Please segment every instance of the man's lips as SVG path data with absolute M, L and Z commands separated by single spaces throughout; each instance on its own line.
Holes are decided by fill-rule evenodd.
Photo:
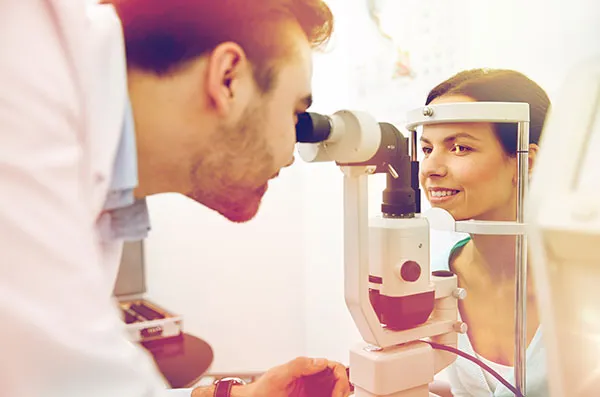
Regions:
M 268 185 L 269 181 L 278 177 L 280 172 L 279 171 L 272 175 L 263 185 L 262 185 L 258 187 L 255 191 L 259 194 L 264 194 L 268 189 Z

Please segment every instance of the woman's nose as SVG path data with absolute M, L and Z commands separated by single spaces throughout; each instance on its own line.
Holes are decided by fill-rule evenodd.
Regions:
M 432 151 L 429 155 L 420 162 L 420 171 L 424 177 L 444 177 L 447 173 L 447 166 L 442 156 Z

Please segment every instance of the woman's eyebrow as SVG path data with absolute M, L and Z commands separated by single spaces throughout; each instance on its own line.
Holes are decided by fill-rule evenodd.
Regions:
M 458 138 L 466 138 L 474 140 L 479 141 L 480 139 L 473 135 L 465 132 L 459 132 L 448 136 L 444 138 L 444 143 L 452 142 L 456 140 Z M 422 136 L 421 135 L 420 141 L 424 143 L 431 144 L 431 141 L 426 138 Z

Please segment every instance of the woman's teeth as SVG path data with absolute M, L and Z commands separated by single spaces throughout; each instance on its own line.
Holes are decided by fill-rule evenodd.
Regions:
M 445 190 L 443 191 L 431 191 L 430 193 L 432 197 L 443 197 L 450 196 L 454 195 L 458 193 L 458 190 Z

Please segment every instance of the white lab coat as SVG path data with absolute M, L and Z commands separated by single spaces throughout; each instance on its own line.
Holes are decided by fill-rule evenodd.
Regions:
M 89 2 L 81 0 L 10 0 L 0 2 L 0 395 L 14 397 L 134 397 L 168 395 L 190 395 L 189 389 L 182 394 L 166 392 L 163 381 L 150 356 L 142 349 L 128 342 L 111 296 L 120 258 L 121 244 L 103 244 L 98 236 L 97 221 L 105 200 L 123 120 L 127 92 L 125 60 L 120 23 L 112 7 L 94 5 L 88 11 Z

